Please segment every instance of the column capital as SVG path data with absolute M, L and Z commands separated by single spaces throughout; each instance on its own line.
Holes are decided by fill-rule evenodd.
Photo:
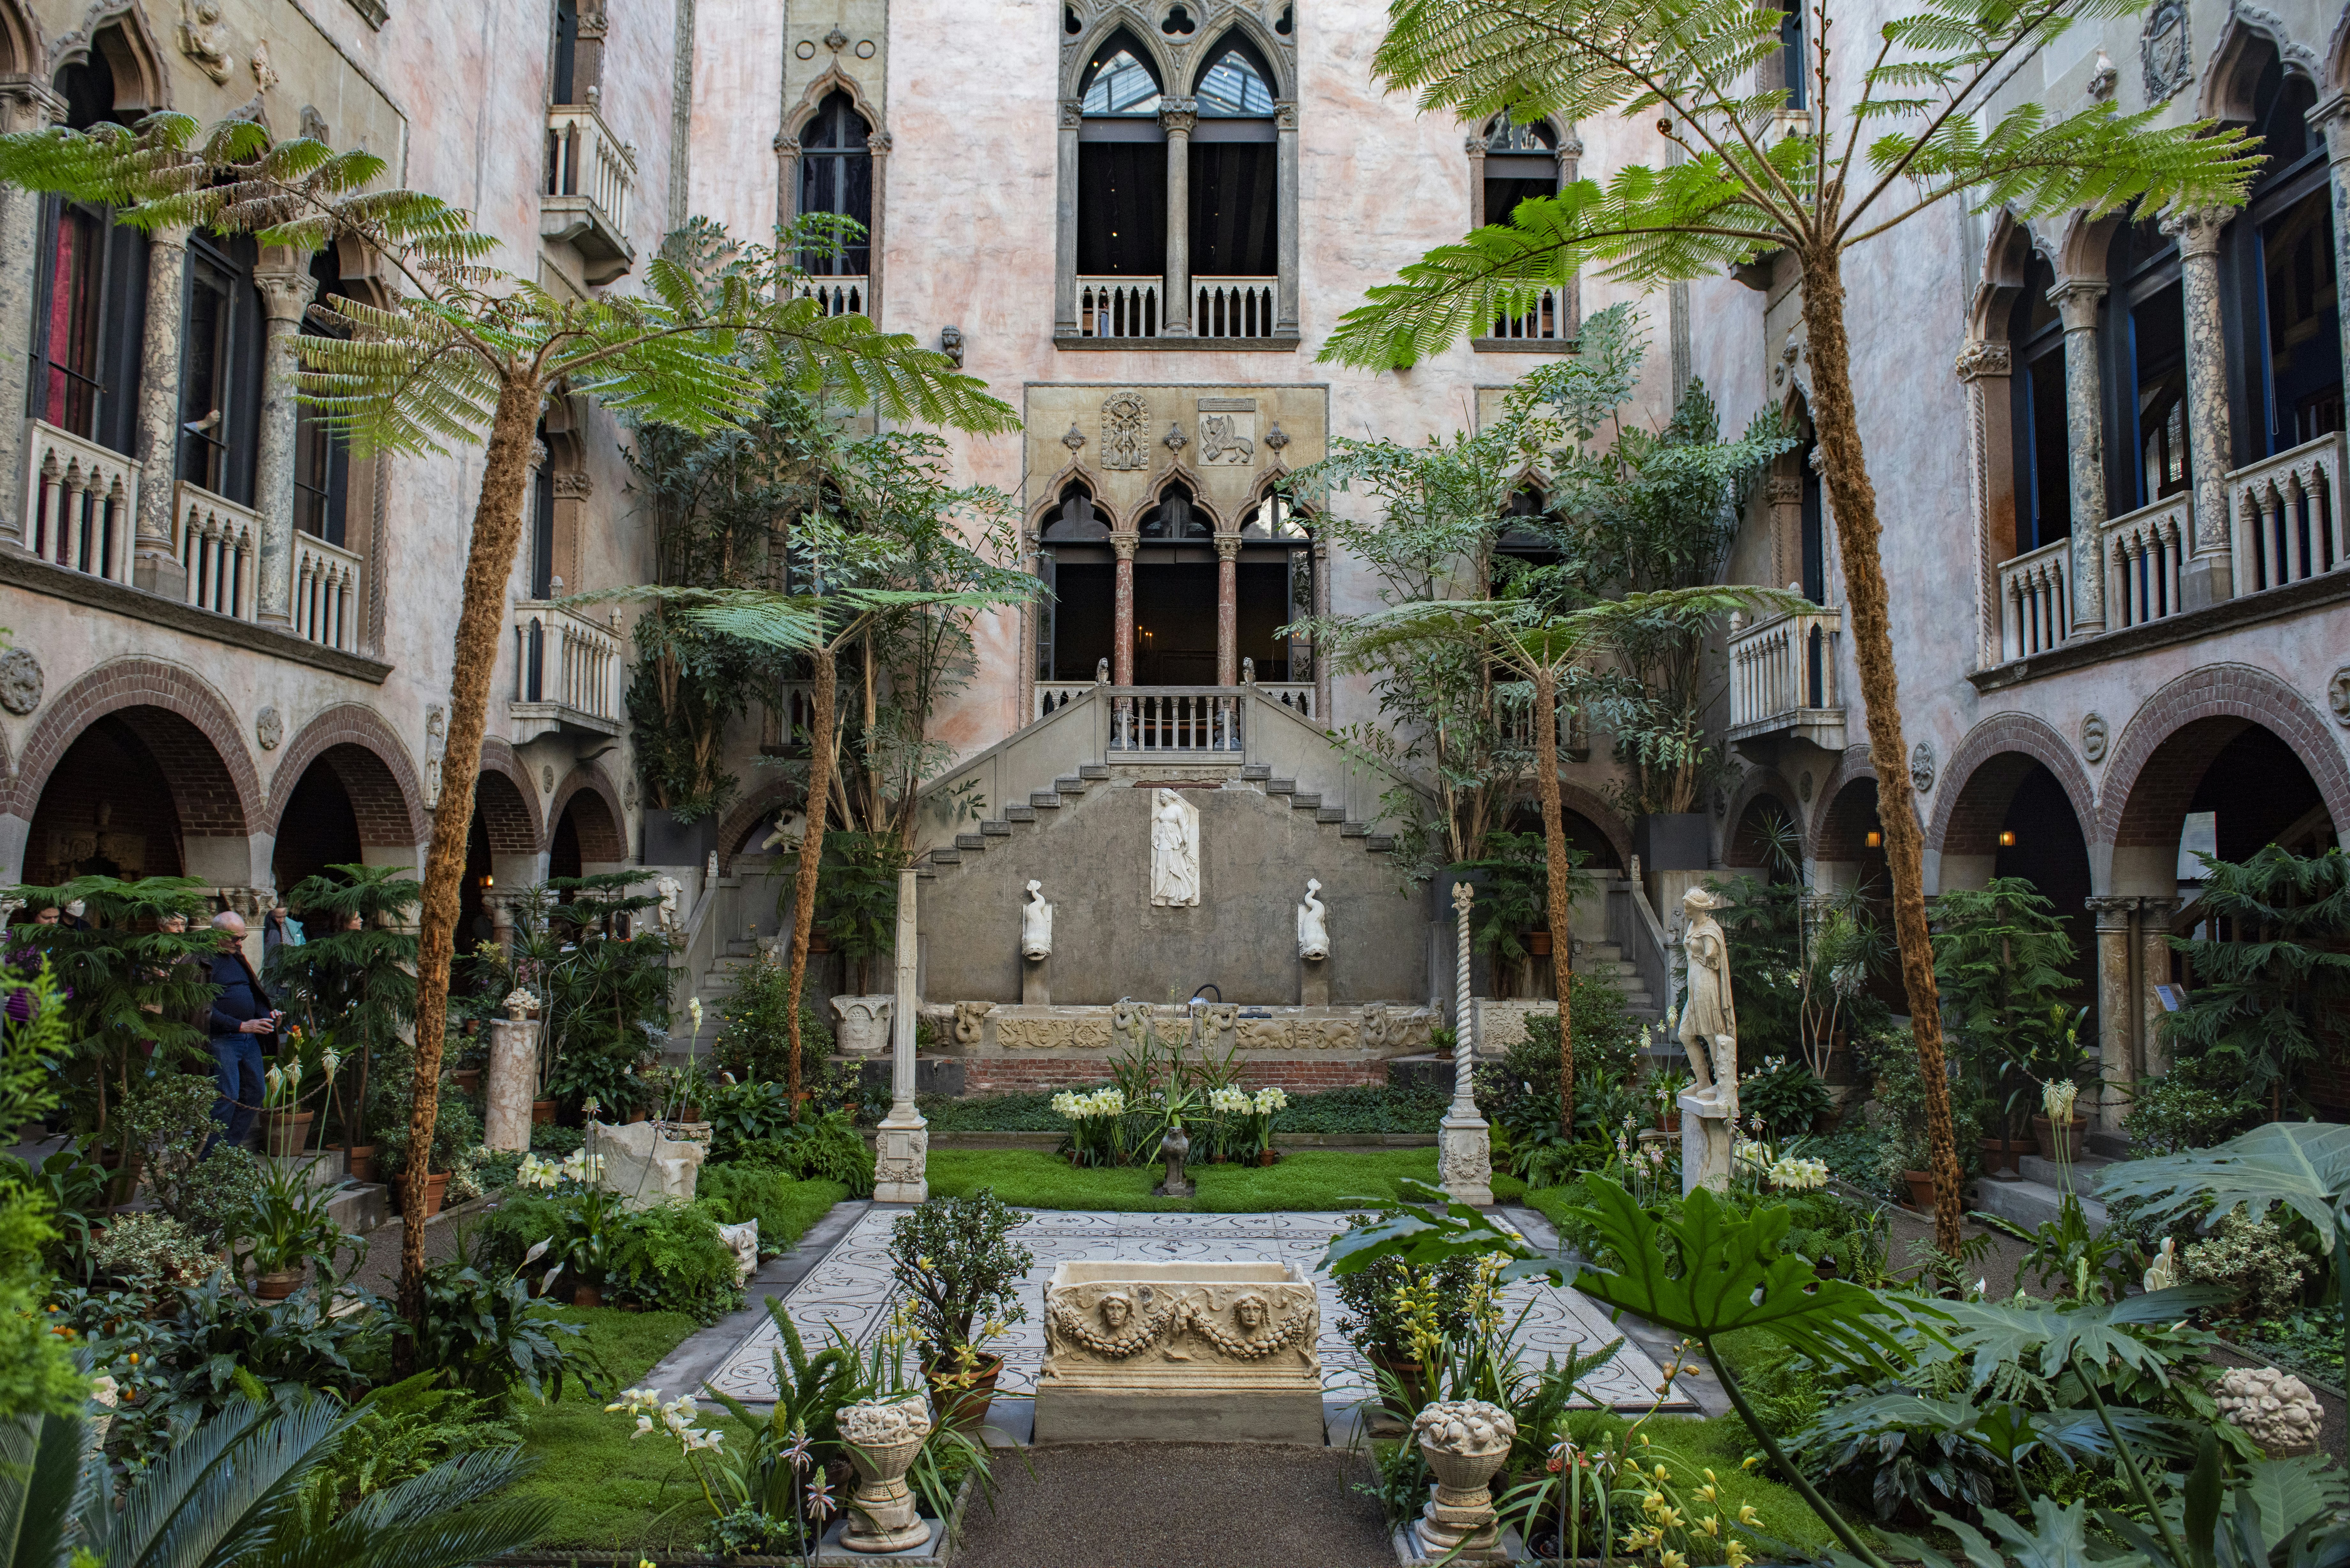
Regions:
M 1130 562 L 1134 559 L 1139 544 L 1139 537 L 1132 534 L 1112 534 L 1110 542 L 1117 557 L 1121 562 Z
M 2085 276 L 2062 278 L 2046 295 L 2048 301 L 2058 307 L 2064 333 L 2095 329 L 2099 306 L 2109 291 L 2104 278 Z
M 1237 535 L 1217 535 L 1212 542 L 1220 561 L 1235 561 L 1243 542 Z
M 2136 898 L 2125 896 L 2096 896 L 2085 899 L 2085 908 L 2095 916 L 2095 929 L 2101 932 L 2127 931 L 2138 902 Z
M 1170 135 L 1180 134 L 1188 137 L 1195 129 L 1198 114 L 1198 100 L 1191 98 L 1161 98 L 1158 116 L 1161 130 Z
M 1767 504 L 1773 505 L 1797 505 L 1802 502 L 1803 485 L 1799 477 L 1774 475 L 1765 480 L 1765 496 Z
M 283 324 L 297 324 L 317 293 L 317 282 L 306 271 L 255 271 L 253 281 L 261 294 L 265 318 L 274 327 Z
M 2319 101 L 2305 116 L 2306 122 L 2313 128 L 2322 130 L 2325 136 L 2330 163 L 2339 164 L 2350 160 L 2350 93 L 2337 92 Z
M 185 223 L 160 224 L 147 233 L 151 249 L 158 248 L 175 250 L 184 250 L 192 233 L 192 226 Z
M 2238 209 L 2216 206 L 2171 209 L 2161 215 L 2158 225 L 2160 232 L 2178 240 L 2183 258 L 2216 254 L 2225 225 L 2237 215 Z
M 1059 128 L 1069 131 L 1082 128 L 1082 99 L 1071 97 L 1059 99 Z
M 2006 341 L 1975 338 L 1968 341 L 1956 358 L 1954 371 L 1963 383 L 1987 377 L 2007 378 L 2012 372 L 2012 356 L 2010 345 Z
M 0 80 L 0 110 L 5 110 L 6 128 L 12 130 L 42 129 L 63 122 L 68 111 L 65 99 L 48 86 L 27 77 Z
M 2175 898 L 2147 896 L 2137 899 L 2142 919 L 2167 922 L 2168 919 L 2179 907 L 2180 901 Z

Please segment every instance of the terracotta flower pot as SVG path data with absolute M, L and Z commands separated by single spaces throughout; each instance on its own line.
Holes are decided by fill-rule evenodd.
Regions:
M 2051 1160 L 2076 1160 L 2081 1153 L 2087 1123 L 2086 1116 L 2075 1116 L 2066 1127 L 2059 1128 L 2044 1114 L 2032 1116 L 2033 1134 L 2041 1158 Z
M 1985 1174 L 2002 1171 L 2015 1173 L 2018 1169 L 2021 1156 L 2035 1152 L 2037 1146 L 2032 1139 L 1983 1138 L 1980 1140 Z
M 352 1180 L 364 1184 L 376 1180 L 375 1166 L 378 1153 L 378 1145 L 351 1145 L 347 1149 L 347 1171 Z
M 1681 1114 L 1677 1107 L 1659 1113 L 1658 1123 L 1659 1130 L 1670 1134 L 1676 1134 L 1680 1130 Z
M 306 1110 L 274 1110 L 264 1112 L 265 1149 L 270 1155 L 281 1158 L 295 1157 L 304 1154 L 307 1135 L 316 1112 Z
M 482 1075 L 482 1068 L 460 1068 L 453 1070 L 452 1076 L 461 1093 L 471 1096 L 478 1091 Z
M 1258 1164 L 1263 1167 L 1273 1167 L 1278 1158 L 1277 1153 L 1274 1148 L 1267 1147 L 1260 1151 Z
M 254 1294 L 261 1300 L 271 1301 L 284 1300 L 301 1285 L 305 1277 L 303 1270 L 296 1269 L 260 1274 L 255 1281 Z
M 1937 1207 L 1933 1175 L 1929 1171 L 1905 1170 L 1904 1177 L 1909 1189 L 1912 1208 L 1930 1213 Z
M 1002 1355 L 979 1352 L 975 1366 L 968 1376 L 959 1371 L 953 1358 L 925 1359 L 921 1366 L 940 1427 L 968 1431 L 976 1429 L 984 1423 L 1003 1364 Z
M 532 1104 L 532 1125 L 536 1126 L 552 1125 L 555 1119 L 556 1102 L 550 1098 L 535 1100 Z
M 1536 957 L 1553 956 L 1553 933 L 1546 929 L 1538 929 L 1528 933 L 1526 944 L 1529 955 Z
M 1419 1408 L 1428 1402 L 1422 1365 L 1416 1360 L 1392 1358 L 1367 1351 L 1366 1358 L 1375 1369 L 1389 1374 L 1401 1387 L 1405 1402 L 1400 1407 L 1383 1395 L 1378 1417 L 1385 1425 L 1396 1429 L 1408 1426 Z
M 424 1178 L 423 1217 L 429 1219 L 438 1214 L 442 1209 L 451 1173 L 440 1172 L 428 1172 Z

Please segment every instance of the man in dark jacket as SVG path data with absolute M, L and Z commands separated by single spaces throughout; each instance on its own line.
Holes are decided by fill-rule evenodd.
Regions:
M 212 919 L 220 948 L 211 960 L 209 979 L 219 990 L 209 1009 L 209 1028 L 219 1095 L 212 1115 L 224 1130 L 207 1144 L 206 1154 L 224 1138 L 242 1147 L 265 1100 L 263 1039 L 275 1032 L 284 1013 L 272 1008 L 270 996 L 244 953 L 245 926 L 234 911 L 223 911 Z

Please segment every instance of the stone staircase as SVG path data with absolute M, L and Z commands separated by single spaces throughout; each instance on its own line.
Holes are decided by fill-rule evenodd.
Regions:
M 1972 1208 L 2000 1217 L 2028 1231 L 2057 1218 L 2061 1210 L 2064 1179 L 2055 1163 L 2034 1155 L 2021 1157 L 2016 1179 L 1985 1177 L 1974 1184 Z M 2084 1152 L 2071 1166 L 2072 1189 L 2079 1196 L 2085 1219 L 2093 1229 L 2102 1230 L 2108 1220 L 2105 1204 L 2094 1197 L 2097 1172 L 2114 1161 Z
M 1586 941 L 1578 951 L 1574 964 L 1578 971 L 1613 983 L 1622 995 L 1627 1011 L 1642 1023 L 1661 1019 L 1662 1008 L 1653 996 L 1633 963 L 1625 958 L 1620 943 Z
M 1021 825 L 1035 825 L 1097 787 L 1113 783 L 1117 775 L 1109 763 L 1087 763 L 1075 774 L 1055 777 L 1052 789 L 1031 791 L 1025 805 L 1006 805 L 1000 817 L 980 821 L 975 831 L 957 832 L 951 846 L 933 847 L 917 871 L 924 877 L 936 877 L 938 868 L 962 864 L 967 856 L 983 854 L 994 842 L 1009 839 Z M 1393 836 L 1372 833 L 1368 824 L 1348 820 L 1342 807 L 1324 805 L 1320 794 L 1299 791 L 1296 779 L 1275 778 L 1269 764 L 1187 765 L 1182 772 L 1203 787 L 1213 782 L 1222 788 L 1234 781 L 1272 799 L 1285 799 L 1293 810 L 1311 812 L 1316 824 L 1336 828 L 1339 838 L 1357 840 L 1367 853 L 1381 854 L 1393 850 Z M 1171 769 L 1160 766 L 1140 770 L 1163 778 Z

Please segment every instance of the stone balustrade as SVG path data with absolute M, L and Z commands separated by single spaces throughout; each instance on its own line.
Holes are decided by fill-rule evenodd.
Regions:
M 1305 718 L 1315 718 L 1315 688 L 1312 682 L 1278 682 L 1258 681 L 1255 688 L 1269 699 L 1279 702 Z
M 359 647 L 358 627 L 361 618 L 363 560 L 357 553 L 299 531 L 294 535 L 293 590 L 290 602 L 293 630 L 298 636 L 319 646 L 348 651 Z
M 1235 753 L 1243 750 L 1243 706 L 1246 690 L 1234 687 L 1166 687 L 1112 688 L 1113 709 L 1108 748 L 1112 753 Z
M 2002 564 L 1999 569 L 2002 661 L 2011 661 L 2044 652 L 2063 643 L 2071 634 L 2071 541 L 2060 540 Z
M 541 223 L 541 238 L 576 244 L 587 266 L 587 282 L 602 285 L 622 275 L 633 265 L 634 250 L 628 237 L 637 169 L 634 149 L 620 140 L 605 122 L 591 88 L 588 104 L 548 109 Z
M 805 276 L 796 286 L 797 296 L 816 299 L 822 315 L 828 317 L 868 314 L 868 278 L 861 275 Z
M 2180 577 L 2192 542 L 2191 493 L 2181 493 L 2106 523 L 2099 527 L 2100 558 L 2106 569 L 2109 628 L 2116 629 L 2173 616 L 2181 608 Z
M 1496 317 L 1487 337 L 1498 340 L 1546 340 L 1565 343 L 1575 337 L 1576 325 L 1571 315 L 1567 288 L 1555 285 L 1543 287 L 1531 308 L 1516 316 Z
M 1096 681 L 1041 681 L 1036 684 L 1035 719 L 1041 720 L 1069 705 L 1095 688 Z
M 606 735 L 618 734 L 621 717 L 619 681 L 621 645 L 618 632 L 570 610 L 545 601 L 524 601 L 514 607 L 514 626 L 516 643 L 516 682 L 512 706 L 517 741 L 559 729 Z
M 1164 320 L 1163 279 L 1156 276 L 1079 276 L 1076 279 L 1080 336 L 1100 337 L 1153 337 L 1160 336 Z
M 1843 706 L 1837 681 L 1837 659 L 1842 632 L 1842 609 L 1823 608 L 1773 615 L 1731 634 L 1727 649 L 1731 676 L 1731 736 L 1741 739 L 1794 726 L 1808 715 L 1835 713 L 1839 726 Z
M 265 524 L 259 514 L 183 480 L 175 486 L 173 520 L 176 555 L 186 573 L 186 603 L 242 620 L 256 620 L 257 553 Z
M 2344 434 L 2336 431 L 2230 472 L 2226 488 L 2236 556 L 2235 582 L 2238 594 L 2262 591 L 2343 568 L 2350 556 L 2350 542 L 2339 502 L 2344 460 Z
M 1194 307 L 1191 321 L 1193 336 L 1204 337 L 1265 337 L 1274 334 L 1279 281 L 1278 277 L 1193 277 Z
M 21 537 L 27 550 L 42 559 L 111 581 L 129 583 L 132 574 L 132 545 L 141 469 L 136 461 L 37 419 L 26 420 L 27 470 Z

